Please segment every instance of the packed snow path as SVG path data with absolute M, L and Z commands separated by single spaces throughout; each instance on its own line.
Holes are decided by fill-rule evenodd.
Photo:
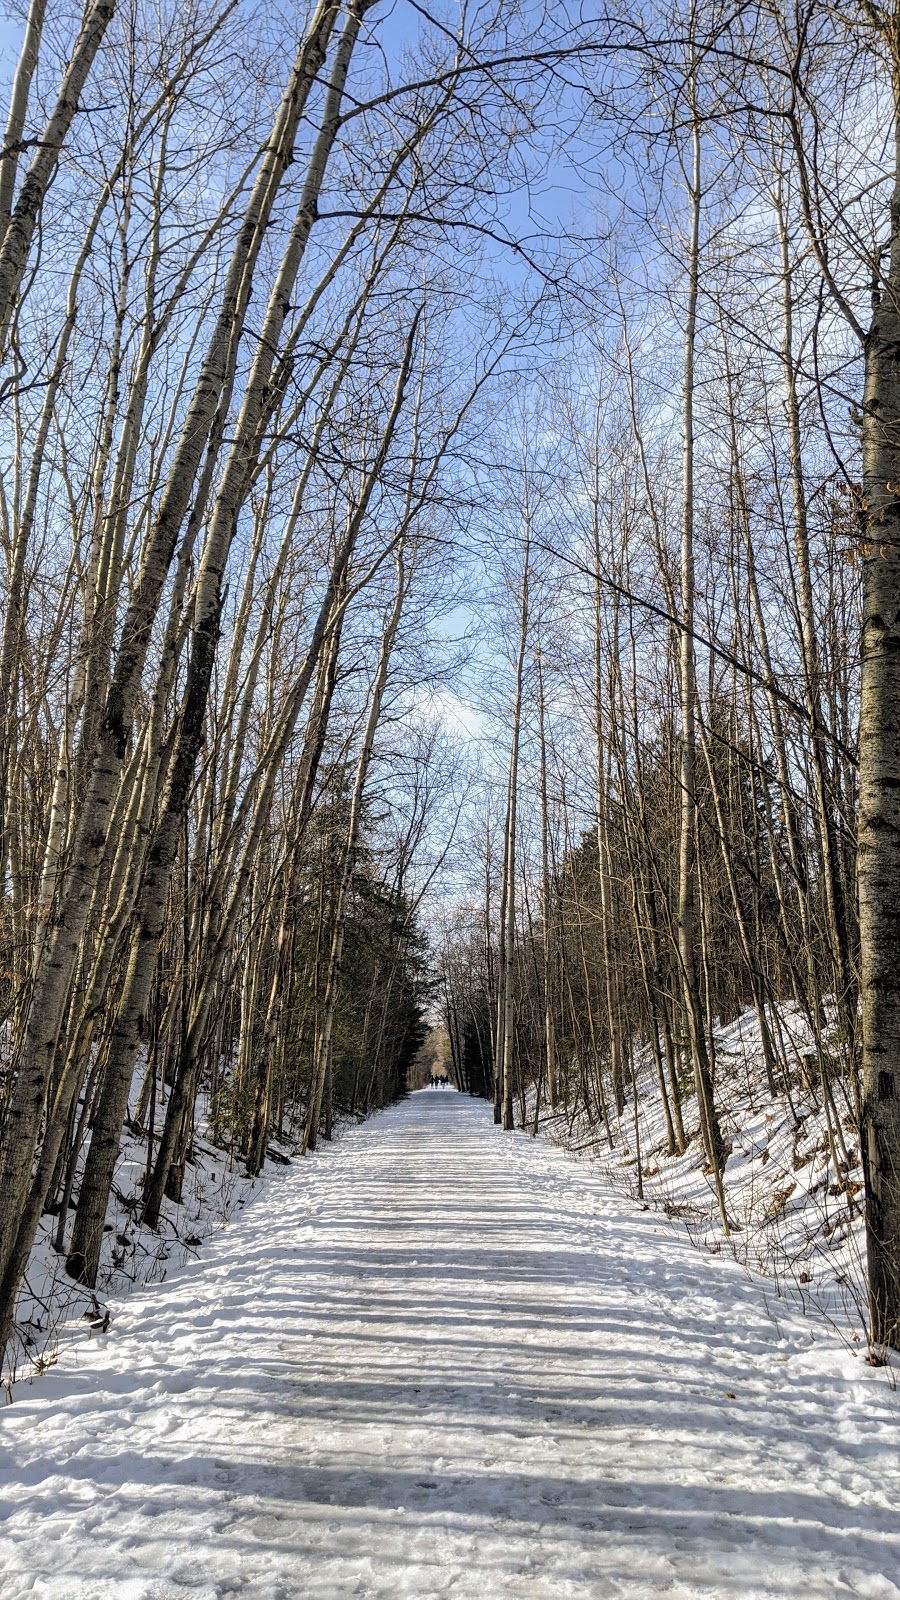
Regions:
M 422 1091 L 273 1183 L 191 1268 L 113 1308 L 112 1331 L 66 1351 L 57 1371 L 20 1391 L 1 1419 L 0 1501 L 7 1520 L 0 1541 L 0 1595 L 51 1600 L 326 1599 L 341 1596 L 556 1599 L 568 1596 L 751 1600 L 757 1597 L 900 1596 L 900 1467 L 897 1399 L 885 1377 L 748 1281 L 732 1260 L 699 1253 L 673 1225 L 613 1195 L 562 1152 L 493 1128 L 489 1108 L 447 1091 Z

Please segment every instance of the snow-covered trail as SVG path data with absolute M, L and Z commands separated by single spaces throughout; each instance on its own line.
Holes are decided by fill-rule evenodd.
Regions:
M 173 1600 L 177 1597 L 330 1600 L 332 1596 L 602 1598 L 763 1597 L 900 1596 L 900 1411 L 885 1377 L 762 1293 L 730 1259 L 698 1253 L 673 1226 L 613 1195 L 562 1152 L 492 1127 L 489 1108 L 447 1091 L 423 1091 L 288 1173 L 208 1248 L 202 1261 L 115 1308 L 111 1333 L 76 1348 L 0 1417 L 0 1594 L 4 1600 Z

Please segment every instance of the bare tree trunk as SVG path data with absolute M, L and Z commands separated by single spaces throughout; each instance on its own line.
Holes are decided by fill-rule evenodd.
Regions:
M 0 225 L 3 229 L 0 251 L 0 352 L 4 351 L 15 304 L 25 273 L 40 212 L 90 72 L 116 8 L 117 0 L 97 0 L 86 12 L 70 58 L 63 73 L 57 97 L 18 196 L 8 213 L 0 211 Z M 16 77 L 10 123 L 21 132 L 33 68 L 31 62 L 38 45 L 43 19 L 37 4 L 30 13 L 25 46 Z M 6 147 L 1 193 L 8 206 L 12 200 L 17 149 Z
M 30 1177 L 36 1140 L 84 927 L 106 849 L 110 816 L 127 750 L 141 678 L 164 585 L 206 446 L 231 392 L 255 267 L 281 179 L 293 156 L 294 138 L 304 107 L 324 61 L 337 14 L 336 0 L 321 0 L 290 77 L 235 246 L 215 327 L 172 461 L 156 520 L 147 542 L 123 623 L 117 661 L 90 766 L 91 773 L 71 851 L 71 860 L 44 958 L 37 972 L 0 1146 L 0 1347 L 8 1337 L 19 1277 L 9 1270 Z M 5 263 L 9 282 L 25 268 L 20 246 L 24 228 L 16 225 L 16 214 L 26 198 L 23 188 L 0 258 L 0 317 L 2 321 Z M 110 20 L 112 0 L 94 6 L 91 39 Z
M 526 502 L 522 574 L 520 594 L 519 638 L 515 674 L 515 687 L 504 843 L 504 877 L 505 895 L 501 897 L 503 916 L 502 945 L 502 967 L 498 977 L 498 1028 L 500 1099 L 502 1127 L 508 1132 L 514 1128 L 512 1078 L 512 1067 L 514 1047 L 513 968 L 516 928 L 516 834 L 519 752 L 525 657 L 527 647 L 529 608 L 530 513 Z
M 543 666 L 541 652 L 539 648 L 536 654 L 538 690 L 541 803 L 542 929 L 542 948 L 545 1066 L 547 1091 L 551 1112 L 555 1112 L 558 1098 L 558 1075 L 553 980 L 554 970 L 553 909 L 553 886 L 550 862 L 549 816 Z
M 292 871 L 289 863 L 282 918 L 262 1039 L 256 1065 L 253 1121 L 248 1146 L 247 1169 L 250 1176 L 257 1176 L 265 1157 L 271 1084 L 287 966 L 286 953 L 289 948 Z M 324 744 L 336 681 L 343 612 L 330 638 L 327 656 L 319 671 L 319 677 L 307 728 L 298 786 L 298 810 L 291 849 L 296 851 L 304 836 L 312 808 L 313 787 Z
M 341 876 L 334 911 L 334 920 L 322 1012 L 319 1022 L 312 1081 L 303 1141 L 303 1151 L 316 1148 L 323 1099 L 331 1070 L 334 1022 L 340 979 L 349 895 L 356 866 L 365 786 L 374 750 L 374 746 L 390 664 L 409 583 L 403 546 L 396 555 L 397 575 L 394 602 L 384 630 L 378 662 L 371 692 L 369 708 L 355 774 Z
M 0 248 L 10 219 L 31 84 L 38 61 L 41 38 L 46 11 L 46 0 L 31 0 L 22 47 L 12 87 L 6 127 L 0 159 Z
M 900 57 L 895 46 L 893 64 L 895 181 L 891 200 L 889 268 L 877 294 L 865 348 L 865 387 L 863 407 L 863 604 L 858 853 L 863 1051 L 863 1132 L 871 1339 L 875 1345 L 900 1349 L 900 779 L 900 403 Z
M 793 507 L 794 545 L 804 691 L 809 717 L 816 804 L 815 811 L 820 844 L 827 925 L 833 965 L 836 1011 L 847 1041 L 847 1058 L 852 1080 L 856 1074 L 857 993 L 853 977 L 847 926 L 846 907 L 835 828 L 821 694 L 822 679 L 810 557 L 808 523 L 796 365 L 793 346 L 794 295 L 788 234 L 779 198 L 778 219 L 782 280 L 783 329 L 782 350 Z M 818 1015 L 819 995 L 812 997 Z M 820 1058 L 822 1074 L 827 1069 Z
M 729 1232 L 723 1185 L 724 1148 L 716 1114 L 697 967 L 696 874 L 696 717 L 697 695 L 694 634 L 694 389 L 695 351 L 700 262 L 700 225 L 702 200 L 700 118 L 696 100 L 696 69 L 692 60 L 689 87 L 691 117 L 690 192 L 690 237 L 688 251 L 688 303 L 685 325 L 682 442 L 683 457 L 679 669 L 681 728 L 680 755 L 680 813 L 678 947 L 686 1019 L 695 1073 L 705 1147 L 713 1177 L 723 1230 Z

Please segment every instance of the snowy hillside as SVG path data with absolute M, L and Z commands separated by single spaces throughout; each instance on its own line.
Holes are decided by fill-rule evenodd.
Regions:
M 172 1270 L 196 1258 L 207 1240 L 234 1217 L 269 1178 L 284 1173 L 285 1156 L 279 1154 L 267 1161 L 262 1177 L 254 1180 L 247 1178 L 242 1161 L 212 1144 L 204 1134 L 196 1134 L 185 1170 L 182 1204 L 164 1200 L 158 1229 L 147 1228 L 140 1219 L 142 1185 L 147 1157 L 146 1138 L 124 1132 L 107 1219 L 96 1293 L 82 1287 L 65 1272 L 65 1256 L 54 1248 L 60 1217 L 48 1214 L 43 1217 L 17 1305 L 15 1337 L 8 1356 L 13 1381 L 39 1373 L 56 1362 L 60 1347 L 92 1337 L 104 1325 L 109 1298 L 120 1298 L 138 1287 L 162 1282 Z
M 716 1100 L 723 1134 L 731 1148 L 723 1175 L 732 1236 L 724 1238 L 711 1177 L 700 1140 L 695 1097 L 683 1099 L 687 1148 L 682 1156 L 669 1154 L 664 1116 L 649 1053 L 639 1059 L 637 1073 L 637 1136 L 633 1101 L 627 1102 L 611 1147 L 602 1127 L 589 1127 L 581 1113 L 541 1116 L 541 1131 L 589 1161 L 617 1187 L 683 1223 L 693 1240 L 714 1251 L 730 1250 L 739 1261 L 799 1295 L 809 1309 L 826 1318 L 853 1345 L 865 1340 L 864 1240 L 862 1214 L 862 1174 L 852 1112 L 838 1079 L 834 1086 L 842 1123 L 831 1134 L 808 1058 L 812 1043 L 806 1020 L 790 1007 L 781 1007 L 774 1019 L 786 1052 L 794 1064 L 788 1093 L 771 1094 L 766 1083 L 757 1018 L 751 1009 L 715 1030 Z

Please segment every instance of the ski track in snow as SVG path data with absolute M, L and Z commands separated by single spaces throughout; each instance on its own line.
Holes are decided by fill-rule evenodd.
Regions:
M 561 1599 L 571 1596 L 727 1600 L 848 1596 L 900 1600 L 900 1408 L 887 1378 L 751 1280 L 731 1258 L 698 1252 L 675 1226 L 619 1197 L 560 1150 L 492 1127 L 490 1107 L 446 1090 L 418 1092 L 271 1185 L 194 1265 L 114 1306 L 111 1333 L 67 1349 L 57 1370 L 26 1388 L 0 1417 L 0 1596 L 41 1600 L 328 1600 L 338 1596 Z

